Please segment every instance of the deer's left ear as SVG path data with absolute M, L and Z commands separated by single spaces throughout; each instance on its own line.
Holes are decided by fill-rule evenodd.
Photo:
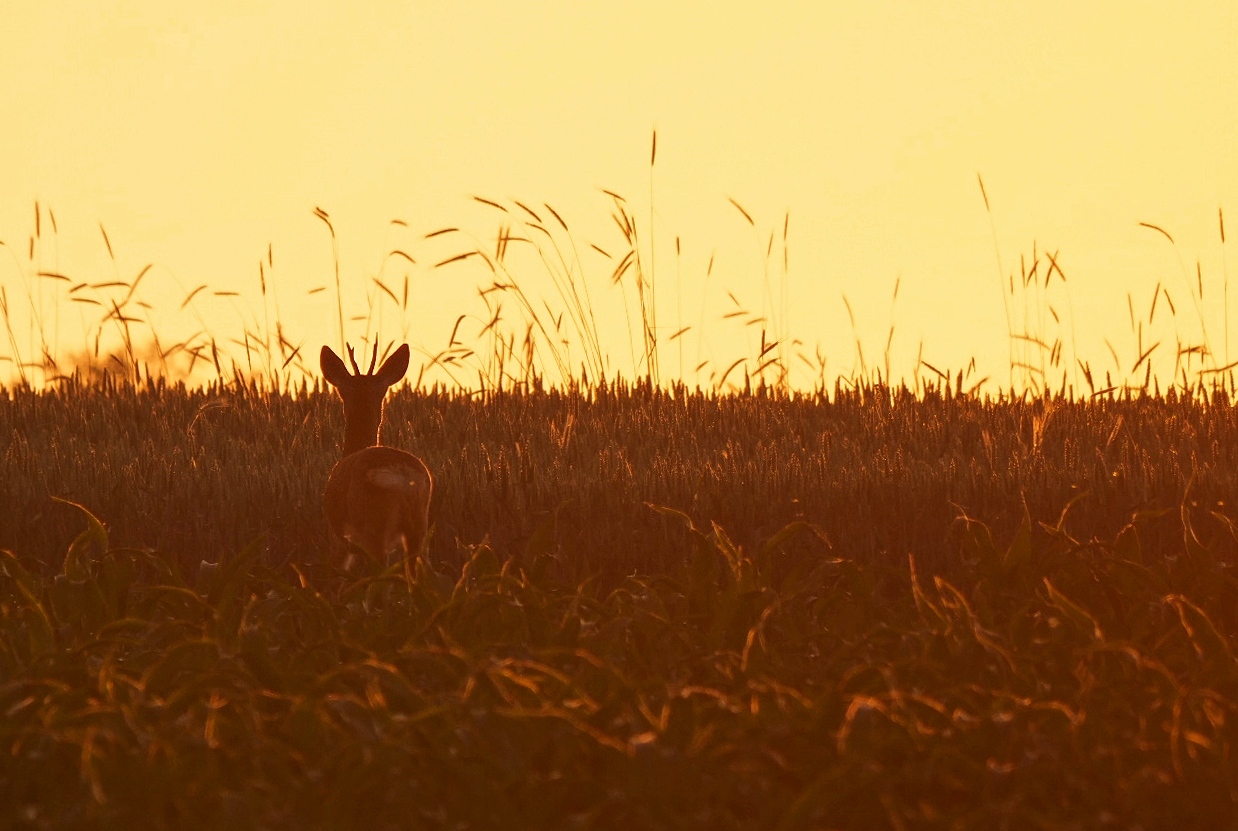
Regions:
M 320 365 L 323 375 L 329 383 L 338 388 L 349 381 L 352 377 L 342 361 L 329 346 L 324 345 L 320 352 Z
M 392 386 L 404 377 L 407 371 L 410 359 L 410 351 L 407 344 L 403 344 L 387 358 L 375 375 L 388 386 Z

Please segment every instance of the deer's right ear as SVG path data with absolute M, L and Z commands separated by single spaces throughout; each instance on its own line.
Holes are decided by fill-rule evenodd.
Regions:
M 351 376 L 341 359 L 337 356 L 329 346 L 323 345 L 320 354 L 320 365 L 323 375 L 327 381 L 338 388 L 349 380 Z
M 410 359 L 410 351 L 407 344 L 403 344 L 390 355 L 379 369 L 376 375 L 388 388 L 399 382 L 406 374 Z

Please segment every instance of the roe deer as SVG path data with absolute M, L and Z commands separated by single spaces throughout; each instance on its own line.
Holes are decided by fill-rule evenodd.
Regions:
M 327 346 L 321 347 L 320 364 L 325 379 L 336 388 L 344 404 L 345 424 L 342 459 L 332 468 L 323 495 L 323 507 L 334 535 L 359 548 L 380 567 L 387 565 L 392 552 L 402 547 L 405 559 L 418 555 L 428 531 L 428 518 L 433 482 L 427 466 L 418 458 L 397 448 L 378 446 L 384 399 L 389 388 L 403 378 L 409 364 L 409 347 L 405 344 L 395 351 L 376 372 L 377 344 L 368 372 L 361 374 L 350 345 L 347 351 L 354 372 L 349 372 L 340 358 Z M 345 561 L 345 569 L 352 565 L 351 553 Z

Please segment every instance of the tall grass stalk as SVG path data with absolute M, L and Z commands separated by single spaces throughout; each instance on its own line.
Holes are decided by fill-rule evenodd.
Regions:
M 792 364 L 808 373 L 817 389 L 828 390 L 834 380 L 827 372 L 832 357 L 793 334 L 790 323 L 788 212 L 780 229 L 756 236 L 763 252 L 759 310 L 753 313 L 732 292 L 716 323 L 705 320 L 717 256 L 711 254 L 702 283 L 695 363 L 685 365 L 682 295 L 676 297 L 677 328 L 667 336 L 659 329 L 652 207 L 648 235 L 621 194 L 605 190 L 620 245 L 581 242 L 555 208 L 474 197 L 500 217 L 496 236 L 484 245 L 464 229 L 448 227 L 422 235 L 423 245 L 466 239 L 465 248 L 437 258 L 429 270 L 465 269 L 471 260 L 484 268 L 474 309 L 461 309 L 445 345 L 412 344 L 423 358 L 416 377 L 419 385 L 445 382 L 459 389 L 489 391 L 544 384 L 561 387 L 596 384 L 618 376 L 608 354 L 591 282 L 606 283 L 601 273 L 594 275 L 585 255 L 601 254 L 624 306 L 633 374 L 656 385 L 692 380 L 717 391 L 747 389 L 753 382 L 791 389 Z M 9 354 L 0 356 L 20 385 L 58 383 L 76 372 L 183 379 L 194 383 L 261 379 L 286 388 L 317 370 L 302 354 L 307 337 L 283 319 L 271 245 L 258 265 L 257 309 L 238 293 L 200 285 L 186 291 L 177 311 L 194 322 L 172 338 L 143 295 L 159 270 L 148 264 L 124 280 L 105 227 L 99 229 L 111 271 L 101 279 L 79 280 L 44 264 L 44 246 L 54 252 L 58 229 L 51 209 L 35 204 L 35 232 L 23 259 L 15 248 L 0 242 L 13 266 L 0 276 L 0 306 Z M 1095 394 L 1117 387 L 1156 389 L 1163 372 L 1183 393 L 1203 384 L 1232 388 L 1231 364 L 1213 351 L 1203 305 L 1202 269 L 1188 282 L 1202 343 L 1185 337 L 1173 296 L 1163 285 L 1154 292 L 1146 320 L 1128 303 L 1134 354 L 1127 362 L 1107 339 L 1114 368 L 1100 373 L 1078 349 L 1073 303 L 1059 254 L 1033 244 L 1030 258 L 1020 257 L 1019 273 L 1002 276 L 1010 374 L 1005 389 L 1042 395 L 1055 388 L 1070 394 Z M 417 266 L 418 252 L 393 246 L 377 276 L 365 283 L 366 314 L 347 322 L 338 241 L 331 217 L 319 207 L 314 213 L 331 235 L 337 335 L 342 343 L 352 322 L 364 323 L 363 341 L 377 342 L 376 327 L 408 334 L 410 279 L 406 271 L 402 286 L 384 272 L 391 261 Z M 870 377 L 869 350 L 860 340 L 855 312 L 846 293 L 842 297 L 856 342 L 852 383 L 895 383 L 893 312 L 901 283 L 896 283 L 879 371 Z M 916 389 L 921 368 L 977 391 L 990 379 L 973 379 L 974 361 L 964 369 L 934 367 L 919 354 L 909 372 Z M 83 348 L 66 349 L 59 310 L 75 307 L 81 311 Z M 678 380 L 664 375 L 659 356 L 663 343 L 677 341 Z M 728 341 L 747 344 L 742 355 L 711 347 L 711 330 L 739 332 Z M 229 303 L 239 325 L 223 327 L 207 307 L 210 302 Z M 978 174 L 1000 270 L 1003 260 L 990 199 Z M 1228 275 L 1223 261 L 1224 350 L 1228 353 Z M 1167 355 L 1155 328 L 1172 325 L 1175 353 Z M 657 133 L 650 145 L 650 198 L 655 198 Z M 676 236 L 676 295 L 681 295 L 681 240 Z M 756 234 L 754 217 L 733 197 L 730 202 Z M 1165 229 L 1144 222 L 1172 242 Z M 1224 248 L 1223 213 L 1217 215 Z M 389 311 L 401 322 L 388 324 Z

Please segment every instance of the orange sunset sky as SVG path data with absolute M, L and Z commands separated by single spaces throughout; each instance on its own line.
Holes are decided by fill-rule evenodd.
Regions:
M 1120 382 L 1149 345 L 1157 373 L 1171 375 L 1177 345 L 1208 344 L 1207 367 L 1238 360 L 1238 327 L 1226 314 L 1227 247 L 1220 240 L 1218 210 L 1238 215 L 1238 5 L 1221 3 L 912 2 L 742 3 L 318 3 L 18 2 L 0 30 L 0 284 L 7 294 L 9 332 L 0 341 L 0 383 L 39 351 L 38 317 L 55 353 L 66 358 L 89 338 L 98 308 L 66 301 L 64 285 L 33 276 L 43 270 L 84 282 L 128 281 L 153 262 L 140 287 L 152 325 L 166 344 L 204 327 L 223 342 L 276 316 L 311 358 L 323 342 L 339 345 L 331 239 L 314 207 L 329 212 L 337 234 L 346 316 L 364 315 L 375 277 L 412 287 L 408 313 L 387 305 L 373 321 L 345 321 L 347 338 L 408 339 L 422 360 L 445 347 L 460 315 L 475 333 L 487 314 L 476 290 L 491 278 L 478 259 L 435 268 L 475 238 L 490 248 L 504 217 L 471 197 L 555 207 L 576 240 L 611 372 L 633 375 L 632 287 L 609 284 L 614 265 L 591 247 L 623 251 L 604 188 L 626 196 L 652 251 L 661 338 L 690 325 L 680 342 L 662 341 L 662 375 L 703 383 L 733 361 L 759 353 L 760 327 L 726 315 L 738 307 L 767 318 L 768 337 L 802 341 L 797 351 L 826 357 L 826 376 L 856 372 L 858 335 L 869 370 L 881 367 L 891 325 L 890 371 L 910 379 L 920 357 L 943 370 L 967 366 L 1007 387 L 1012 377 L 1008 322 L 1062 340 L 1072 384 L 1075 355 Z M 1067 281 L 1054 280 L 1048 294 L 1003 296 L 1003 280 L 1032 258 L 1033 245 L 1055 253 Z M 516 275 L 531 295 L 559 304 L 550 281 L 530 262 Z M 267 303 L 259 294 L 259 269 L 272 251 Z M 797 385 L 814 381 L 804 361 L 791 360 Z M 1170 293 L 1148 321 L 1157 284 Z M 424 235 L 448 226 L 466 233 L 426 240 Z M 192 308 L 179 308 L 187 292 L 205 283 Z M 36 201 L 44 212 L 32 261 Z M 782 228 L 788 215 L 787 270 L 782 269 Z M 515 326 L 521 314 L 510 300 L 504 318 Z M 992 210 L 987 213 L 976 176 L 982 175 Z

